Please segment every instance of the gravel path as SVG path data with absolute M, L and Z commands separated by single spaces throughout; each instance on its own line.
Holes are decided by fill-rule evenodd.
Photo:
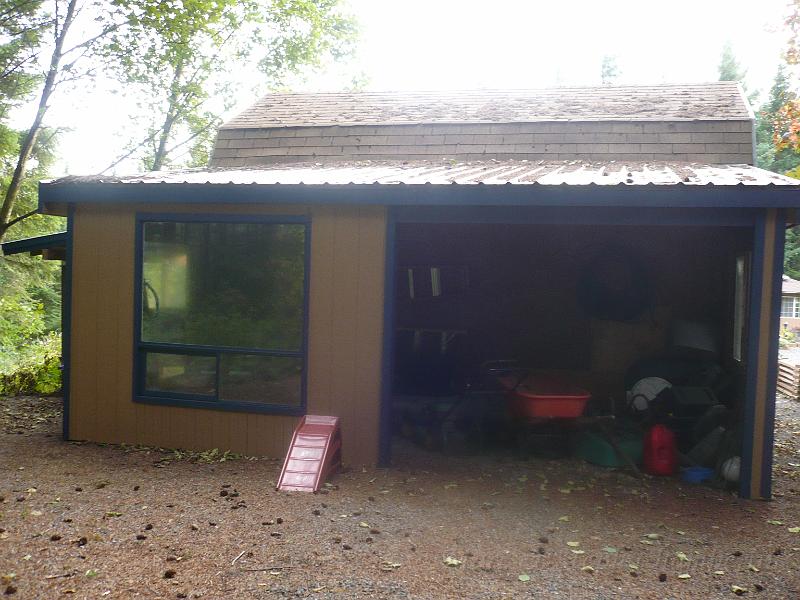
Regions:
M 659 479 L 637 480 L 627 475 L 571 461 L 520 461 L 496 457 L 442 457 L 404 446 L 392 470 L 352 470 L 339 475 L 322 494 L 286 494 L 273 491 L 280 464 L 274 460 L 220 460 L 218 455 L 177 454 L 144 449 L 60 442 L 57 399 L 0 398 L 0 590 L 13 598 L 588 598 L 734 598 L 736 585 L 750 598 L 800 598 L 800 534 L 789 530 L 800 526 L 800 402 L 780 400 L 776 456 L 776 499 L 770 503 L 741 501 L 729 492 Z

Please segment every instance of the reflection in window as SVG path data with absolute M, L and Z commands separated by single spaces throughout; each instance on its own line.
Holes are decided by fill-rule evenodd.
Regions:
M 146 383 L 147 389 L 167 392 L 174 392 L 199 395 L 214 395 L 216 388 L 216 359 L 212 356 L 182 355 L 176 354 L 151 352 L 146 354 Z
M 263 398 L 270 398 L 270 403 L 299 406 L 301 401 L 302 359 L 297 358 L 256 355 L 223 355 L 220 367 L 220 400 L 248 402 L 263 402 Z
M 246 403 L 301 407 L 304 354 L 306 247 L 307 223 L 223 222 L 156 220 L 142 222 L 139 349 L 142 365 L 139 382 L 139 396 L 170 397 L 222 403 Z
M 144 224 L 143 263 L 143 306 L 141 340 L 149 342 L 270 349 L 298 350 L 302 344 L 305 224 L 148 222 Z

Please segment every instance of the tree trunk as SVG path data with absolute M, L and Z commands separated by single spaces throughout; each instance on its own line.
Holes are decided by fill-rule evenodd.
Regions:
M 166 147 L 170 137 L 172 128 L 175 122 L 178 110 L 177 104 L 180 91 L 181 80 L 184 68 L 183 61 L 176 66 L 171 88 L 165 120 L 161 128 L 158 147 L 155 154 L 152 167 L 152 171 L 160 171 L 167 156 L 167 151 Z
M 59 71 L 64 42 L 74 18 L 78 0 L 70 0 L 65 17 L 60 30 L 56 21 L 55 45 L 51 58 L 49 67 L 41 94 L 37 111 L 32 124 L 24 138 L 14 172 L 3 199 L 3 203 L 0 209 L 0 243 L 4 237 L 10 226 L 12 213 L 25 172 L 26 167 L 41 130 L 43 120 L 48 109 L 48 102 L 55 88 L 55 84 Z

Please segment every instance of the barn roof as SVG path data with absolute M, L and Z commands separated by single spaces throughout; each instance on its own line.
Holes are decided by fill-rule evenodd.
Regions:
M 753 115 L 738 83 L 734 82 L 713 82 L 701 84 L 666 84 L 643 86 L 566 87 L 532 90 L 479 90 L 457 91 L 319 93 L 275 93 L 266 95 L 253 105 L 224 124 L 221 129 L 248 129 L 320 126 L 433 124 L 446 123 L 521 123 L 553 121 L 704 121 L 751 120 Z

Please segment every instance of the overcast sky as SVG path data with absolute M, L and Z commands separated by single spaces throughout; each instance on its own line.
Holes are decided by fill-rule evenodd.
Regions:
M 767 90 L 774 75 L 787 37 L 781 23 L 788 11 L 786 0 L 675 0 L 658 2 L 643 0 L 552 1 L 390 0 L 349 0 L 361 24 L 361 43 L 356 63 L 309 79 L 298 88 L 309 90 L 335 90 L 347 84 L 353 72 L 362 72 L 372 90 L 515 88 L 599 84 L 602 56 L 615 55 L 620 72 L 619 84 L 700 82 L 715 80 L 721 49 L 729 40 L 740 62 L 748 69 L 747 83 L 751 89 Z M 118 134 L 129 100 L 104 94 L 102 81 L 96 91 L 55 105 L 47 124 L 72 127 L 72 132 L 64 135 L 61 146 L 63 159 L 59 169 L 75 174 L 92 173 L 106 166 L 119 150 L 124 136 Z M 240 110 L 256 99 L 248 85 L 236 100 Z

